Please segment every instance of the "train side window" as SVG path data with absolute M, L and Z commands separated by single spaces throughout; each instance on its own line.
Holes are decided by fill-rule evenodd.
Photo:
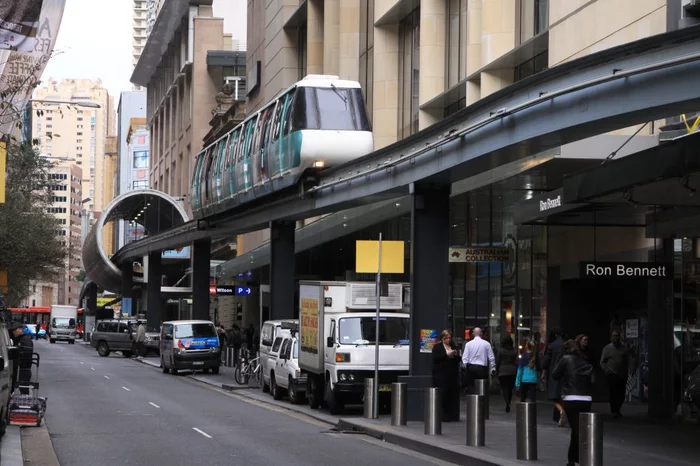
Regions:
M 232 132 L 229 138 L 229 149 L 227 155 L 227 159 L 226 166 L 227 168 L 234 164 L 235 164 L 235 158 L 238 139 L 239 133 L 238 129 Z
M 220 179 L 223 171 L 225 162 L 227 158 L 228 146 L 228 135 L 220 141 L 219 146 L 217 162 L 216 167 L 217 165 L 217 178 Z
M 253 150 L 256 154 L 260 152 L 263 146 L 264 137 L 269 120 L 269 116 L 271 108 L 269 107 L 263 111 L 258 119 L 258 122 L 256 130 L 255 141 Z
M 242 154 L 244 150 L 245 142 L 245 138 L 248 125 L 245 122 L 241 127 L 239 140 L 237 144 L 235 156 L 237 161 L 239 162 L 243 159 Z
M 213 165 L 213 161 L 215 157 L 215 152 L 216 146 L 212 146 L 207 152 L 206 163 L 205 169 L 203 173 L 205 188 L 205 199 L 209 199 L 209 192 L 211 176 L 211 170 Z
M 284 129 L 283 132 L 284 135 L 288 135 L 292 129 L 292 122 L 294 118 L 295 109 L 295 105 L 300 88 L 296 88 L 293 92 L 288 101 L 286 107 L 286 112 L 283 118 L 282 124 Z
M 256 125 L 256 121 L 251 120 L 248 124 L 246 130 L 246 134 L 242 152 L 240 157 L 245 159 L 249 158 L 251 149 L 254 130 Z
M 319 117 L 318 105 L 316 99 L 315 88 L 302 87 L 297 89 L 292 118 L 292 130 L 315 129 L 321 129 Z
M 280 98 L 277 103 L 274 118 L 272 123 L 273 125 L 271 142 L 274 142 L 278 140 L 280 136 L 281 125 L 283 124 L 284 120 L 284 113 L 286 109 L 287 101 L 290 95 L 287 93 Z
M 270 109 L 265 126 L 264 136 L 263 134 L 262 149 L 266 150 L 268 145 L 271 141 L 271 137 L 277 117 L 277 108 L 281 105 L 278 100 Z

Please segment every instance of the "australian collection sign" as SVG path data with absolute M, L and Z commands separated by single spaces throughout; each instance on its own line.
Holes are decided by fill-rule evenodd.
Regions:
M 449 247 L 449 262 L 506 262 L 510 260 L 510 250 L 506 247 Z

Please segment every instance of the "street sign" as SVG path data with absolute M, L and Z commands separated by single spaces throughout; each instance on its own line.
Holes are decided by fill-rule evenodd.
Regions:
M 404 241 L 381 241 L 381 273 L 404 273 Z M 358 240 L 356 243 L 356 273 L 371 273 L 375 274 L 378 272 L 379 256 L 379 245 L 380 241 L 366 241 Z
M 241 286 L 237 286 L 235 292 L 236 296 L 249 296 L 253 293 L 251 287 Z

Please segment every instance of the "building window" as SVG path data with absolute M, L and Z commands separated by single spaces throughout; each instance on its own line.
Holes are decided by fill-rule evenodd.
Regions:
M 298 29 L 298 42 L 297 46 L 298 50 L 298 57 L 299 79 L 303 79 L 307 73 L 307 52 L 308 54 L 307 45 L 307 25 L 305 24 Z
M 149 164 L 149 151 L 135 151 L 133 158 L 134 162 L 133 163 L 133 168 L 148 168 Z
M 81 132 L 77 132 L 78 137 L 79 136 L 82 136 L 84 134 Z
M 446 45 L 446 88 L 454 86 L 467 77 L 466 75 L 467 43 L 468 39 L 467 32 L 467 0 L 448 0 L 447 4 Z
M 147 189 L 148 187 L 148 181 L 146 180 L 142 180 L 138 181 L 134 181 L 133 184 L 133 188 L 134 190 L 139 189 Z
M 514 69 L 514 81 L 516 82 L 529 77 L 542 71 L 548 68 L 548 50 L 545 51 L 526 61 Z
M 368 118 L 371 123 L 373 114 L 373 71 L 374 21 L 374 0 L 361 0 L 360 9 L 360 62 L 359 79 L 363 94 Z
M 518 4 L 519 32 L 518 36 L 521 41 L 518 43 L 523 43 L 548 29 L 548 8 L 549 0 L 519 0 Z
M 398 135 L 400 139 L 408 136 L 418 131 L 419 123 L 419 70 L 420 66 L 419 59 L 420 25 L 420 7 L 417 8 L 403 20 L 399 23 L 399 122 Z
M 138 135 L 136 138 L 136 144 L 139 145 L 144 145 L 145 143 L 145 135 Z

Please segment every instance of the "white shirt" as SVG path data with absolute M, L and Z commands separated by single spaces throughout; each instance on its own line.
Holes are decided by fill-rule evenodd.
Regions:
M 496 369 L 495 361 L 495 357 L 492 349 L 490 343 L 477 336 L 465 345 L 462 361 L 464 366 L 470 364 L 484 366 L 490 366 L 492 371 Z

